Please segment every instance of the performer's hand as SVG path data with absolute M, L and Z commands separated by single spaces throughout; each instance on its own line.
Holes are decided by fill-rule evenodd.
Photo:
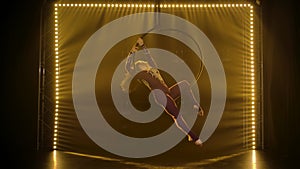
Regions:
M 130 51 L 132 53 L 134 53 L 138 51 L 139 47 L 143 46 L 144 44 L 143 39 L 142 38 L 138 38 L 138 40 L 137 40 L 135 45 L 134 45 Z
M 137 41 L 137 45 L 139 46 L 143 46 L 144 44 L 144 42 L 142 38 L 138 38 Z
M 138 48 L 137 46 L 133 46 L 131 50 L 130 49 L 130 53 L 134 53 L 137 52 Z

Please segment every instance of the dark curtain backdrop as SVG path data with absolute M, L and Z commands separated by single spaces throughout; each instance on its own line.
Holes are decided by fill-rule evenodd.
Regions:
M 300 43 L 299 45 L 300 36 L 299 27 L 300 21 L 298 16 L 296 16 L 300 8 L 294 2 L 296 1 L 262 1 L 263 9 L 263 29 L 264 79 L 264 121 L 265 145 L 265 149 L 271 152 L 273 155 L 288 159 L 294 157 L 290 154 L 294 152 L 296 154 L 300 152 L 298 144 L 299 144 L 299 122 L 300 118 L 299 99 L 299 65 L 299 59 L 300 55 L 299 51 Z
M 1 112 L 2 129 L 1 142 L 5 150 L 4 153 L 8 157 L 13 156 L 15 152 L 25 155 L 36 150 L 38 91 L 39 38 L 40 10 L 43 2 L 36 0 L 28 0 L 30 1 L 7 2 L 11 5 L 5 5 L 6 11 L 2 10 L 2 26 L 3 30 L 2 44 L 1 65 L 2 73 L 4 77 L 1 81 L 3 93 L 4 93 Z M 263 24 L 264 89 L 264 134 L 265 150 L 283 158 L 289 159 L 296 150 L 299 154 L 299 113 L 300 113 L 298 100 L 299 90 L 299 50 L 300 45 L 299 42 L 299 18 L 296 13 L 300 10 L 295 1 L 289 0 L 285 1 L 273 0 L 262 0 Z

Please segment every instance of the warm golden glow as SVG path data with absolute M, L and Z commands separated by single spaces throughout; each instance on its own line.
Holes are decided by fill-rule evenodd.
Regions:
M 53 151 L 53 169 L 56 169 L 57 167 L 57 154 L 56 150 Z M 55 149 L 56 149 L 56 146 L 54 146 L 54 150 Z
M 252 169 L 256 169 L 256 151 L 254 150 L 252 150 Z

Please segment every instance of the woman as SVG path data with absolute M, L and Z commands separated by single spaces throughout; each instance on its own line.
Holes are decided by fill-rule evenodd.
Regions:
M 194 105 L 193 108 L 197 110 L 199 115 L 203 117 L 204 113 L 203 110 L 195 99 L 193 94 L 190 88 L 190 84 L 185 80 L 178 83 L 170 87 L 167 86 L 159 71 L 155 62 L 151 56 L 144 43 L 142 38 L 138 38 L 137 42 L 130 51 L 126 61 L 125 68 L 126 74 L 124 79 L 121 84 L 122 89 L 124 90 L 128 89 L 129 78 L 136 73 L 135 78 L 137 79 L 149 88 L 150 91 L 156 89 L 161 90 L 165 95 L 165 97 L 154 93 L 155 100 L 159 105 L 163 107 L 165 111 L 171 116 L 178 128 L 182 131 L 188 136 L 188 140 L 193 142 L 197 145 L 202 146 L 202 142 L 199 138 L 188 126 L 182 116 L 179 112 L 179 109 L 175 102 L 180 96 L 180 89 L 188 92 L 184 94 L 187 94 Z M 139 60 L 135 61 L 134 58 L 135 53 L 142 47 L 147 57 L 147 61 Z

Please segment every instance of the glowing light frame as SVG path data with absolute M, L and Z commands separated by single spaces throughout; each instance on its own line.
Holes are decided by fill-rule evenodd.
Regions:
M 250 113 L 246 113 L 251 116 L 251 135 L 249 139 L 251 143 L 251 149 L 256 149 L 256 139 L 257 135 L 256 133 L 257 119 L 256 115 L 257 105 L 256 101 L 257 99 L 256 78 L 255 69 L 256 71 L 255 62 L 256 62 L 255 58 L 254 35 L 254 13 L 252 4 L 216 4 L 162 4 L 158 5 L 154 4 L 96 4 L 65 4 L 56 3 L 54 6 L 54 25 L 55 33 L 54 31 L 55 59 L 55 103 L 54 124 L 53 149 L 56 150 L 58 141 L 59 118 L 60 84 L 59 78 L 60 80 L 59 61 L 60 57 L 59 50 L 59 32 L 58 27 L 59 23 L 58 18 L 58 7 L 92 7 L 115 8 L 153 8 L 157 7 L 164 8 L 227 8 L 242 7 L 249 8 L 249 37 L 250 35 L 249 44 L 249 54 L 247 62 L 246 71 L 247 72 L 246 79 L 250 79 L 250 83 L 247 83 L 245 87 L 251 89 L 250 96 L 248 96 L 250 101 L 249 104 L 251 110 L 247 109 Z
M 57 149 L 58 133 L 58 126 L 59 118 L 58 120 L 59 114 L 59 89 L 60 91 L 59 84 L 60 84 L 59 79 L 59 73 L 60 75 L 59 66 L 59 56 L 58 39 L 58 10 L 56 6 L 54 9 L 54 20 L 55 26 L 54 24 L 55 33 L 54 31 L 55 37 L 54 35 L 55 43 L 55 81 L 55 108 L 54 127 L 53 144 L 53 148 L 54 150 Z

